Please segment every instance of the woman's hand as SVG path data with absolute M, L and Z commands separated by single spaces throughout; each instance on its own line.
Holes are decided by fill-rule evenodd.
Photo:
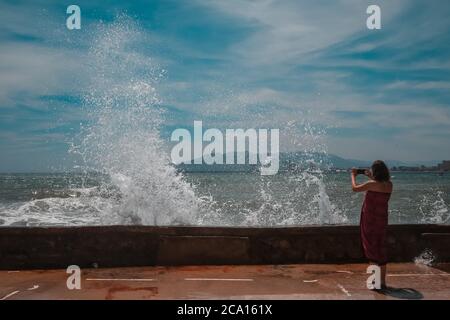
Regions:
M 367 169 L 366 169 L 364 174 L 368 177 L 368 178 L 373 179 L 372 173 L 371 170 Z
M 351 174 L 352 176 L 356 176 L 357 174 L 357 168 L 352 168 L 351 170 Z

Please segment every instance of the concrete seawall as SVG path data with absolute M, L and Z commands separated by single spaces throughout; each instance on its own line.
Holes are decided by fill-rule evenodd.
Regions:
M 38 228 L 16 227 L 0 227 L 0 270 L 64 268 L 75 263 L 81 267 L 116 267 L 166 265 L 213 265 L 236 264 L 280 264 L 303 263 L 352 263 L 365 261 L 360 248 L 359 226 L 320 226 L 265 228 L 205 227 L 163 227 L 141 226 L 94 226 L 90 227 L 47 227 Z M 435 257 L 435 261 L 450 262 L 450 225 L 390 225 L 388 231 L 388 253 L 390 262 L 411 262 L 426 249 L 430 249 Z

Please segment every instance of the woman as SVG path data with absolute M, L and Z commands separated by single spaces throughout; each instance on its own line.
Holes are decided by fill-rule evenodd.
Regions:
M 388 221 L 388 203 L 393 189 L 393 185 L 390 179 L 389 169 L 383 161 L 377 160 L 372 165 L 370 170 L 365 170 L 365 174 L 370 180 L 362 184 L 356 184 L 357 169 L 352 169 L 351 177 L 352 183 L 352 190 L 356 192 L 366 192 L 364 201 L 361 212 L 360 228 L 361 236 L 361 241 L 364 253 L 371 264 L 375 264 L 379 266 L 381 270 L 381 288 L 386 289 L 386 267 L 387 259 L 385 242 L 386 232 Z

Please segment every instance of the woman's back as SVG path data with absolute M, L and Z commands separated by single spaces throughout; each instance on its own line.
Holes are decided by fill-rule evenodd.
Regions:
M 382 193 L 388 193 L 388 194 L 392 193 L 393 189 L 393 185 L 391 181 L 382 181 L 370 180 L 370 181 L 366 183 L 367 187 L 366 191 L 370 191 Z

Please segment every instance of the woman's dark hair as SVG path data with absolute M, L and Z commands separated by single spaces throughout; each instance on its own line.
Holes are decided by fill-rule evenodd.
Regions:
M 380 160 L 375 160 L 377 161 L 374 161 L 371 167 L 372 173 L 373 178 L 377 181 L 382 182 L 390 181 L 390 173 L 388 168 L 384 162 Z

